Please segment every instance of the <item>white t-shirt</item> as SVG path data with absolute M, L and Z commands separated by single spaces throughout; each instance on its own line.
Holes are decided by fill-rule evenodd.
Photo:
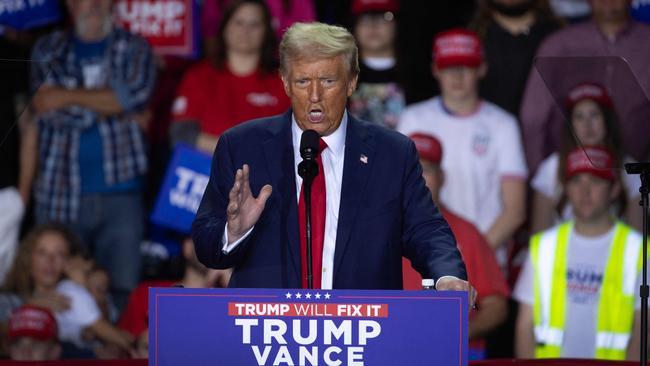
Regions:
M 562 348 L 562 357 L 577 358 L 593 358 L 595 350 L 596 324 L 601 287 L 607 260 L 616 226 L 606 233 L 596 237 L 586 237 L 572 231 L 569 238 L 567 262 L 567 298 L 565 318 L 565 331 Z M 519 302 L 534 306 L 533 265 L 529 255 L 521 272 L 513 293 L 513 298 Z M 641 279 L 638 275 L 635 287 L 636 310 L 640 309 L 639 287 Z M 635 232 L 631 232 L 630 235 L 640 235 Z
M 63 280 L 57 286 L 57 292 L 66 296 L 70 299 L 70 308 L 66 311 L 55 313 L 58 326 L 60 340 L 73 343 L 79 347 L 83 347 L 84 343 L 81 338 L 83 330 L 97 321 L 101 316 L 101 312 L 93 297 L 85 288 L 70 280 Z
M 531 182 L 533 189 L 549 198 L 556 204 L 561 199 L 563 187 L 558 180 L 559 152 L 552 154 L 541 163 Z M 623 187 L 628 199 L 640 196 L 639 190 L 640 186 L 640 180 L 638 176 L 625 174 L 625 172 L 622 172 Z M 573 219 L 573 214 L 571 205 L 567 202 L 563 210 L 561 218 L 555 217 L 556 222 L 569 220 Z M 635 161 L 629 157 L 624 157 L 624 163 L 634 163 Z
M 441 165 L 445 173 L 445 183 L 440 192 L 440 198 L 446 207 L 474 224 L 484 234 L 488 231 L 502 211 L 501 183 L 503 179 L 514 178 L 524 180 L 527 176 L 527 169 L 523 152 L 520 133 L 516 120 L 512 115 L 495 105 L 484 100 L 473 115 L 459 117 L 452 115 L 444 109 L 440 96 L 407 107 L 402 115 L 397 130 L 407 136 L 416 133 L 424 133 L 432 135 L 439 139 L 443 149 L 443 157 Z

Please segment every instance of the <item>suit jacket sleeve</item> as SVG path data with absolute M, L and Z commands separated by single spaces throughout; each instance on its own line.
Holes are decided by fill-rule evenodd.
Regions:
M 228 253 L 224 253 L 222 240 L 227 220 L 226 210 L 229 202 L 229 193 L 234 183 L 234 178 L 236 170 L 232 161 L 228 133 L 220 137 L 212 162 L 210 178 L 192 226 L 192 236 L 199 261 L 209 268 L 225 269 L 233 266 L 239 261 L 245 250 L 246 239 Z
M 405 256 L 410 259 L 412 264 L 424 278 L 430 278 L 436 280 L 443 276 L 454 276 L 463 280 L 467 279 L 465 266 L 457 246 L 456 241 L 449 226 L 433 202 L 430 193 L 422 177 L 422 170 L 414 143 L 409 140 L 408 151 L 405 159 L 403 203 L 403 235 L 402 239 Z

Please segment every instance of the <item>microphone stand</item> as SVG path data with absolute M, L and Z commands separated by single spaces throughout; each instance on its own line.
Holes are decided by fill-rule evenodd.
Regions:
M 303 192 L 305 205 L 306 241 L 307 271 L 307 283 L 308 289 L 313 289 L 313 275 L 312 252 L 312 238 L 311 215 L 311 187 L 314 179 L 318 174 L 318 165 L 313 159 L 304 159 L 298 166 L 299 175 L 303 178 Z
M 641 306 L 640 353 L 640 365 L 646 366 L 648 361 L 647 344 L 648 316 L 648 306 L 649 288 L 647 280 L 647 243 L 649 232 L 648 214 L 649 204 L 650 182 L 650 163 L 629 163 L 624 165 L 628 175 L 639 174 L 641 181 L 641 186 L 639 190 L 641 194 L 641 204 L 643 212 L 643 229 L 642 262 L 642 283 L 640 287 Z

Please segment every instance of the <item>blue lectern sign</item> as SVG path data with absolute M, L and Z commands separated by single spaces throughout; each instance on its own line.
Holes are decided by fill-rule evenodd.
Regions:
M 467 366 L 467 296 L 465 292 L 400 291 L 241 289 L 200 289 L 150 288 L 149 301 L 150 346 L 149 365 L 161 366 L 168 365 L 335 365 L 370 365 L 374 366 L 389 365 L 454 365 Z

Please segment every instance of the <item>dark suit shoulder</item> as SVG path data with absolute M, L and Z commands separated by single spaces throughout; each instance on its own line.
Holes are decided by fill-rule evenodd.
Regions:
M 287 112 L 282 114 L 273 116 L 260 118 L 247 121 L 228 129 L 222 136 L 226 136 L 229 141 L 237 141 L 243 139 L 251 140 L 251 142 L 261 141 L 265 139 L 281 132 L 282 130 L 290 120 L 290 113 L 287 117 Z
M 352 117 L 351 122 L 360 132 L 361 136 L 366 136 L 375 141 L 374 144 L 382 149 L 387 149 L 391 151 L 396 148 L 403 149 L 408 149 L 409 145 L 413 143 L 411 139 L 401 133 L 381 125 Z

